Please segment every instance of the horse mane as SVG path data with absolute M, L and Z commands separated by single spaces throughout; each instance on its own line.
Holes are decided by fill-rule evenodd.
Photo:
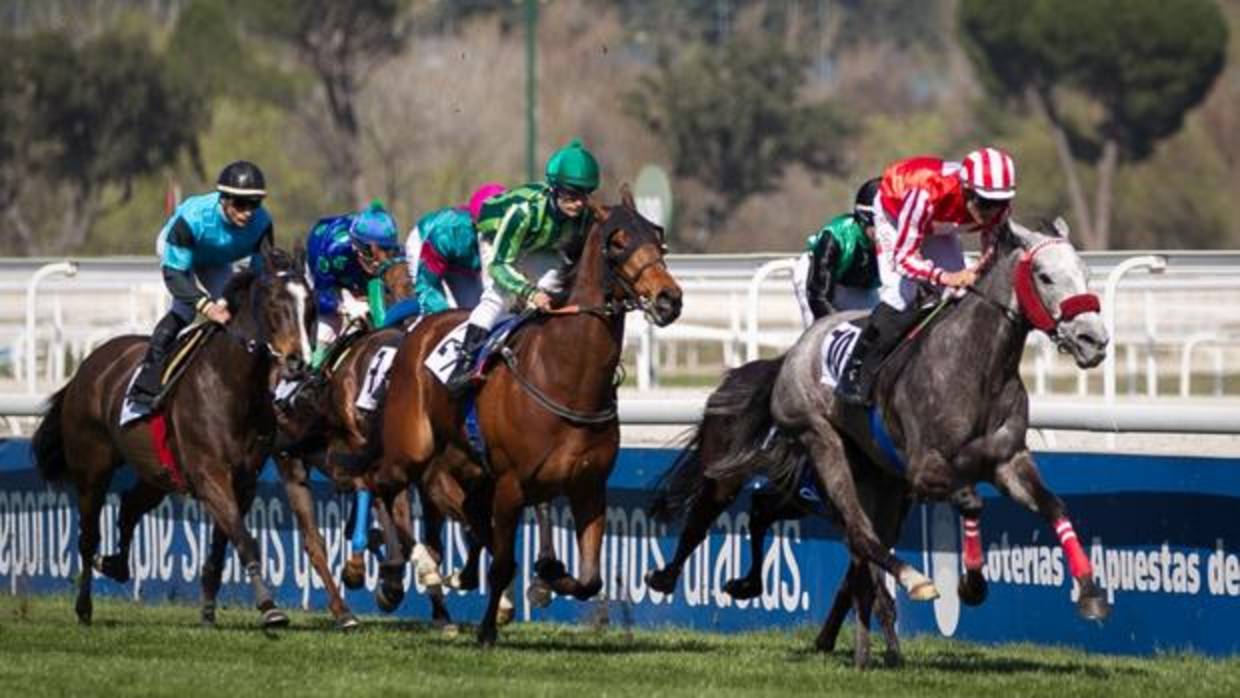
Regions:
M 259 274 L 256 270 L 247 268 L 237 272 L 231 277 L 225 286 L 222 295 L 231 310 L 235 312 L 248 305 L 249 294 Z

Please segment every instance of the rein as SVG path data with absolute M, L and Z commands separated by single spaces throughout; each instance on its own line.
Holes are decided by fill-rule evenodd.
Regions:
M 1037 291 L 1033 276 L 1033 261 L 1037 254 L 1051 245 L 1068 243 L 1061 239 L 1048 239 L 1023 252 L 1013 269 L 1012 290 L 1016 295 L 1019 311 L 1014 310 L 1006 304 L 988 296 L 973 286 L 967 286 L 965 290 L 1000 310 L 1005 318 L 1019 326 L 1024 321 L 1034 328 L 1040 330 L 1053 339 L 1057 339 L 1059 324 L 1072 320 L 1083 312 L 1100 312 L 1100 302 L 1097 296 L 1091 293 L 1074 294 L 1060 301 L 1058 318 L 1045 305 Z

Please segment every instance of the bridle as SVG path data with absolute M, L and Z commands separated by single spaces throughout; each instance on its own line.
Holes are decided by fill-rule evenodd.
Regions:
M 1097 295 L 1089 292 L 1072 295 L 1062 300 L 1056 309 L 1048 309 L 1037 290 L 1033 275 L 1033 263 L 1038 254 L 1053 245 L 1069 244 L 1065 239 L 1054 238 L 1045 240 L 1022 252 L 1013 270 L 1012 286 L 1017 300 L 1019 313 L 1007 305 L 988 296 L 970 285 L 967 290 L 1002 310 L 1006 318 L 1014 323 L 1026 322 L 1032 327 L 1045 333 L 1058 344 L 1060 340 L 1059 329 L 1060 325 L 1088 312 L 1100 312 L 1101 306 Z

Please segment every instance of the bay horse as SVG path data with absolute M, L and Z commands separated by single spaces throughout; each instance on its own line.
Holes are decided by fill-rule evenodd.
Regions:
M 769 405 L 770 394 L 785 357 L 755 360 L 728 372 L 721 383 L 707 398 L 703 419 L 689 432 L 688 441 L 668 470 L 660 477 L 650 511 L 654 519 L 668 523 L 685 519 L 673 557 L 663 568 L 649 572 L 645 581 L 650 588 L 671 595 L 686 563 L 720 514 L 730 507 L 753 477 L 781 460 L 803 453 L 798 444 L 773 433 Z M 832 652 L 842 624 L 850 610 L 856 611 L 854 665 L 862 669 L 869 664 L 869 627 L 872 610 L 877 609 L 887 648 L 884 658 L 889 666 L 900 663 L 901 658 L 895 624 L 895 605 L 885 585 L 871 573 L 870 565 L 853 561 L 844 575 L 815 644 L 818 651 Z M 750 535 L 750 570 L 745 576 L 726 581 L 723 590 L 738 601 L 761 595 L 764 538 L 774 521 L 814 513 L 797 501 L 802 482 L 777 483 L 751 492 Z M 903 483 L 866 464 L 863 454 L 849 448 L 862 504 L 885 545 L 894 546 L 911 500 L 906 496 L 891 496 Z M 723 478 L 714 475 L 719 463 L 743 452 L 745 468 L 730 467 Z M 827 518 L 839 523 L 834 511 L 826 507 Z M 752 443 L 761 443 L 761 449 L 750 448 Z
M 1049 233 L 1038 233 L 1011 221 L 995 235 L 990 263 L 966 296 L 943 307 L 942 316 L 924 325 L 888 358 L 878 373 L 876 411 L 890 438 L 891 450 L 872 432 L 870 414 L 835 401 L 833 392 L 821 384 L 822 344 L 857 313 L 844 313 L 825 317 L 805 332 L 788 353 L 775 380 L 768 406 L 775 426 L 810 454 L 815 477 L 844 521 L 847 545 L 856 558 L 871 561 L 894 576 L 914 600 L 929 600 L 939 595 L 930 579 L 886 550 L 860 503 L 845 444 L 850 442 L 871 460 L 899 474 L 916 499 L 927 501 L 952 501 L 962 517 L 965 570 L 956 593 L 966 605 L 980 604 L 986 596 L 980 522 L 982 501 L 975 488 L 978 482 L 990 482 L 1001 492 L 1044 518 L 1056 533 L 1078 592 L 1079 615 L 1092 621 L 1106 618 L 1110 610 L 1062 501 L 1045 486 L 1026 443 L 1029 399 L 1018 370 L 1027 335 L 1035 329 L 1045 333 L 1084 370 L 1102 362 L 1108 342 L 1097 297 L 1088 292 L 1088 269 L 1068 240 L 1068 226 L 1058 218 Z M 773 481 L 790 481 L 799 475 L 800 460 L 786 458 L 767 469 Z M 716 467 L 717 478 L 745 471 L 744 457 L 727 459 Z
M 250 581 L 264 628 L 287 626 L 289 617 L 277 608 L 261 574 L 258 546 L 242 520 L 255 495 L 257 477 L 267 457 L 275 428 L 270 394 L 282 369 L 295 369 L 309 358 L 310 292 L 300 249 L 295 257 L 275 248 L 258 257 L 258 268 L 237 273 L 223 291 L 232 317 L 227 325 L 208 328 L 209 333 L 154 417 L 119 426 L 126 388 L 146 350 L 147 336 L 121 336 L 104 343 L 85 359 L 68 383 L 50 398 L 46 414 L 32 437 L 35 465 L 46 482 L 70 482 L 76 488 L 80 525 L 78 545 L 81 563 L 75 611 L 80 622 L 88 625 L 92 618 L 91 586 L 94 567 L 121 583 L 129 579 L 129 550 L 136 523 L 170 493 L 191 494 L 201 502 L 214 521 L 210 552 L 202 571 L 202 621 L 213 624 L 227 541 L 235 545 Z M 118 553 L 96 560 L 101 512 L 112 477 L 125 463 L 134 468 L 138 480 L 122 497 L 118 521 L 120 536 Z
M 310 467 L 319 468 L 340 492 L 366 491 L 365 470 L 377 422 L 373 411 L 358 408 L 357 399 L 367 383 L 367 371 L 380 349 L 398 344 L 407 322 L 416 317 L 412 278 L 407 260 L 401 253 L 384 249 L 372 243 L 362 265 L 382 283 L 385 303 L 393 326 L 374 330 L 368 321 L 357 321 L 342 330 L 319 375 L 300 377 L 305 383 L 291 400 L 277 402 L 278 438 L 273 455 L 312 567 L 325 587 L 329 608 L 338 628 L 349 631 L 360 624 L 345 601 L 327 562 L 326 546 L 315 519 L 310 479 Z M 363 584 L 364 566 L 362 549 L 353 549 L 341 574 L 346 587 L 358 588 Z M 348 528 L 367 528 L 369 497 L 358 497 L 350 514 Z M 407 495 L 396 504 L 401 511 L 408 512 Z M 437 616 L 442 612 L 442 601 L 435 606 Z
M 571 577 L 557 559 L 540 559 L 535 571 L 555 592 L 586 600 L 601 590 L 600 553 L 606 522 L 606 486 L 619 446 L 619 425 L 616 413 L 616 373 L 621 356 L 626 311 L 640 307 L 653 322 L 663 327 L 678 318 L 683 294 L 666 267 L 663 231 L 638 213 L 626 186 L 619 205 L 607 207 L 590 202 L 587 233 L 576 241 L 582 249 L 568 281 L 567 305 L 549 314 L 539 314 L 518 329 L 500 354 L 500 361 L 475 394 L 479 427 L 486 446 L 485 459 L 473 453 L 465 432 L 465 417 L 442 384 L 423 366 L 428 355 L 465 317 L 464 311 L 430 315 L 408 334 L 395 357 L 383 416 L 382 451 L 375 478 L 377 496 L 384 504 L 407 485 L 420 479 L 429 465 L 451 445 L 471 455 L 473 472 L 456 472 L 459 481 L 476 483 L 467 494 L 466 512 L 473 531 L 488 543 L 493 559 L 487 574 L 491 597 L 477 633 L 480 644 L 493 645 L 497 636 L 496 616 L 500 599 L 515 573 L 514 545 L 520 511 L 527 505 L 566 495 L 574 517 L 582 567 L 580 579 Z

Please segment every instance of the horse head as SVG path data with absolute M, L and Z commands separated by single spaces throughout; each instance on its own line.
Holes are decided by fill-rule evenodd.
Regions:
M 389 306 L 412 297 L 414 293 L 413 279 L 407 259 L 403 251 L 398 248 L 384 248 L 372 242 L 358 255 L 358 261 L 370 277 L 380 279 L 383 283 L 385 302 Z
M 1068 224 L 1058 217 L 1047 232 L 1035 232 L 1013 221 L 1004 233 L 1019 250 L 1012 277 L 1013 290 L 1022 315 L 1033 327 L 1046 333 L 1056 344 L 1061 352 L 1070 353 L 1080 368 L 1092 368 L 1104 360 L 1109 339 L 1101 314 L 1099 298 L 1088 290 L 1089 271 L 1087 265 L 1070 242 Z
M 274 248 L 262 255 L 262 261 L 251 285 L 249 296 L 250 311 L 257 325 L 256 332 L 284 370 L 298 371 L 309 359 L 312 351 L 310 342 L 315 310 L 311 288 L 306 272 L 305 249 L 299 242 L 293 254 Z
M 601 246 L 603 259 L 611 277 L 615 282 L 609 290 L 613 300 L 629 302 L 642 309 L 648 318 L 658 326 L 667 326 L 678 318 L 682 307 L 682 290 L 667 268 L 665 257 L 667 247 L 664 229 L 645 218 L 638 212 L 629 188 L 626 184 L 621 190 L 621 204 L 607 207 L 591 204 L 592 215 L 597 222 L 594 234 L 599 236 L 597 244 Z

